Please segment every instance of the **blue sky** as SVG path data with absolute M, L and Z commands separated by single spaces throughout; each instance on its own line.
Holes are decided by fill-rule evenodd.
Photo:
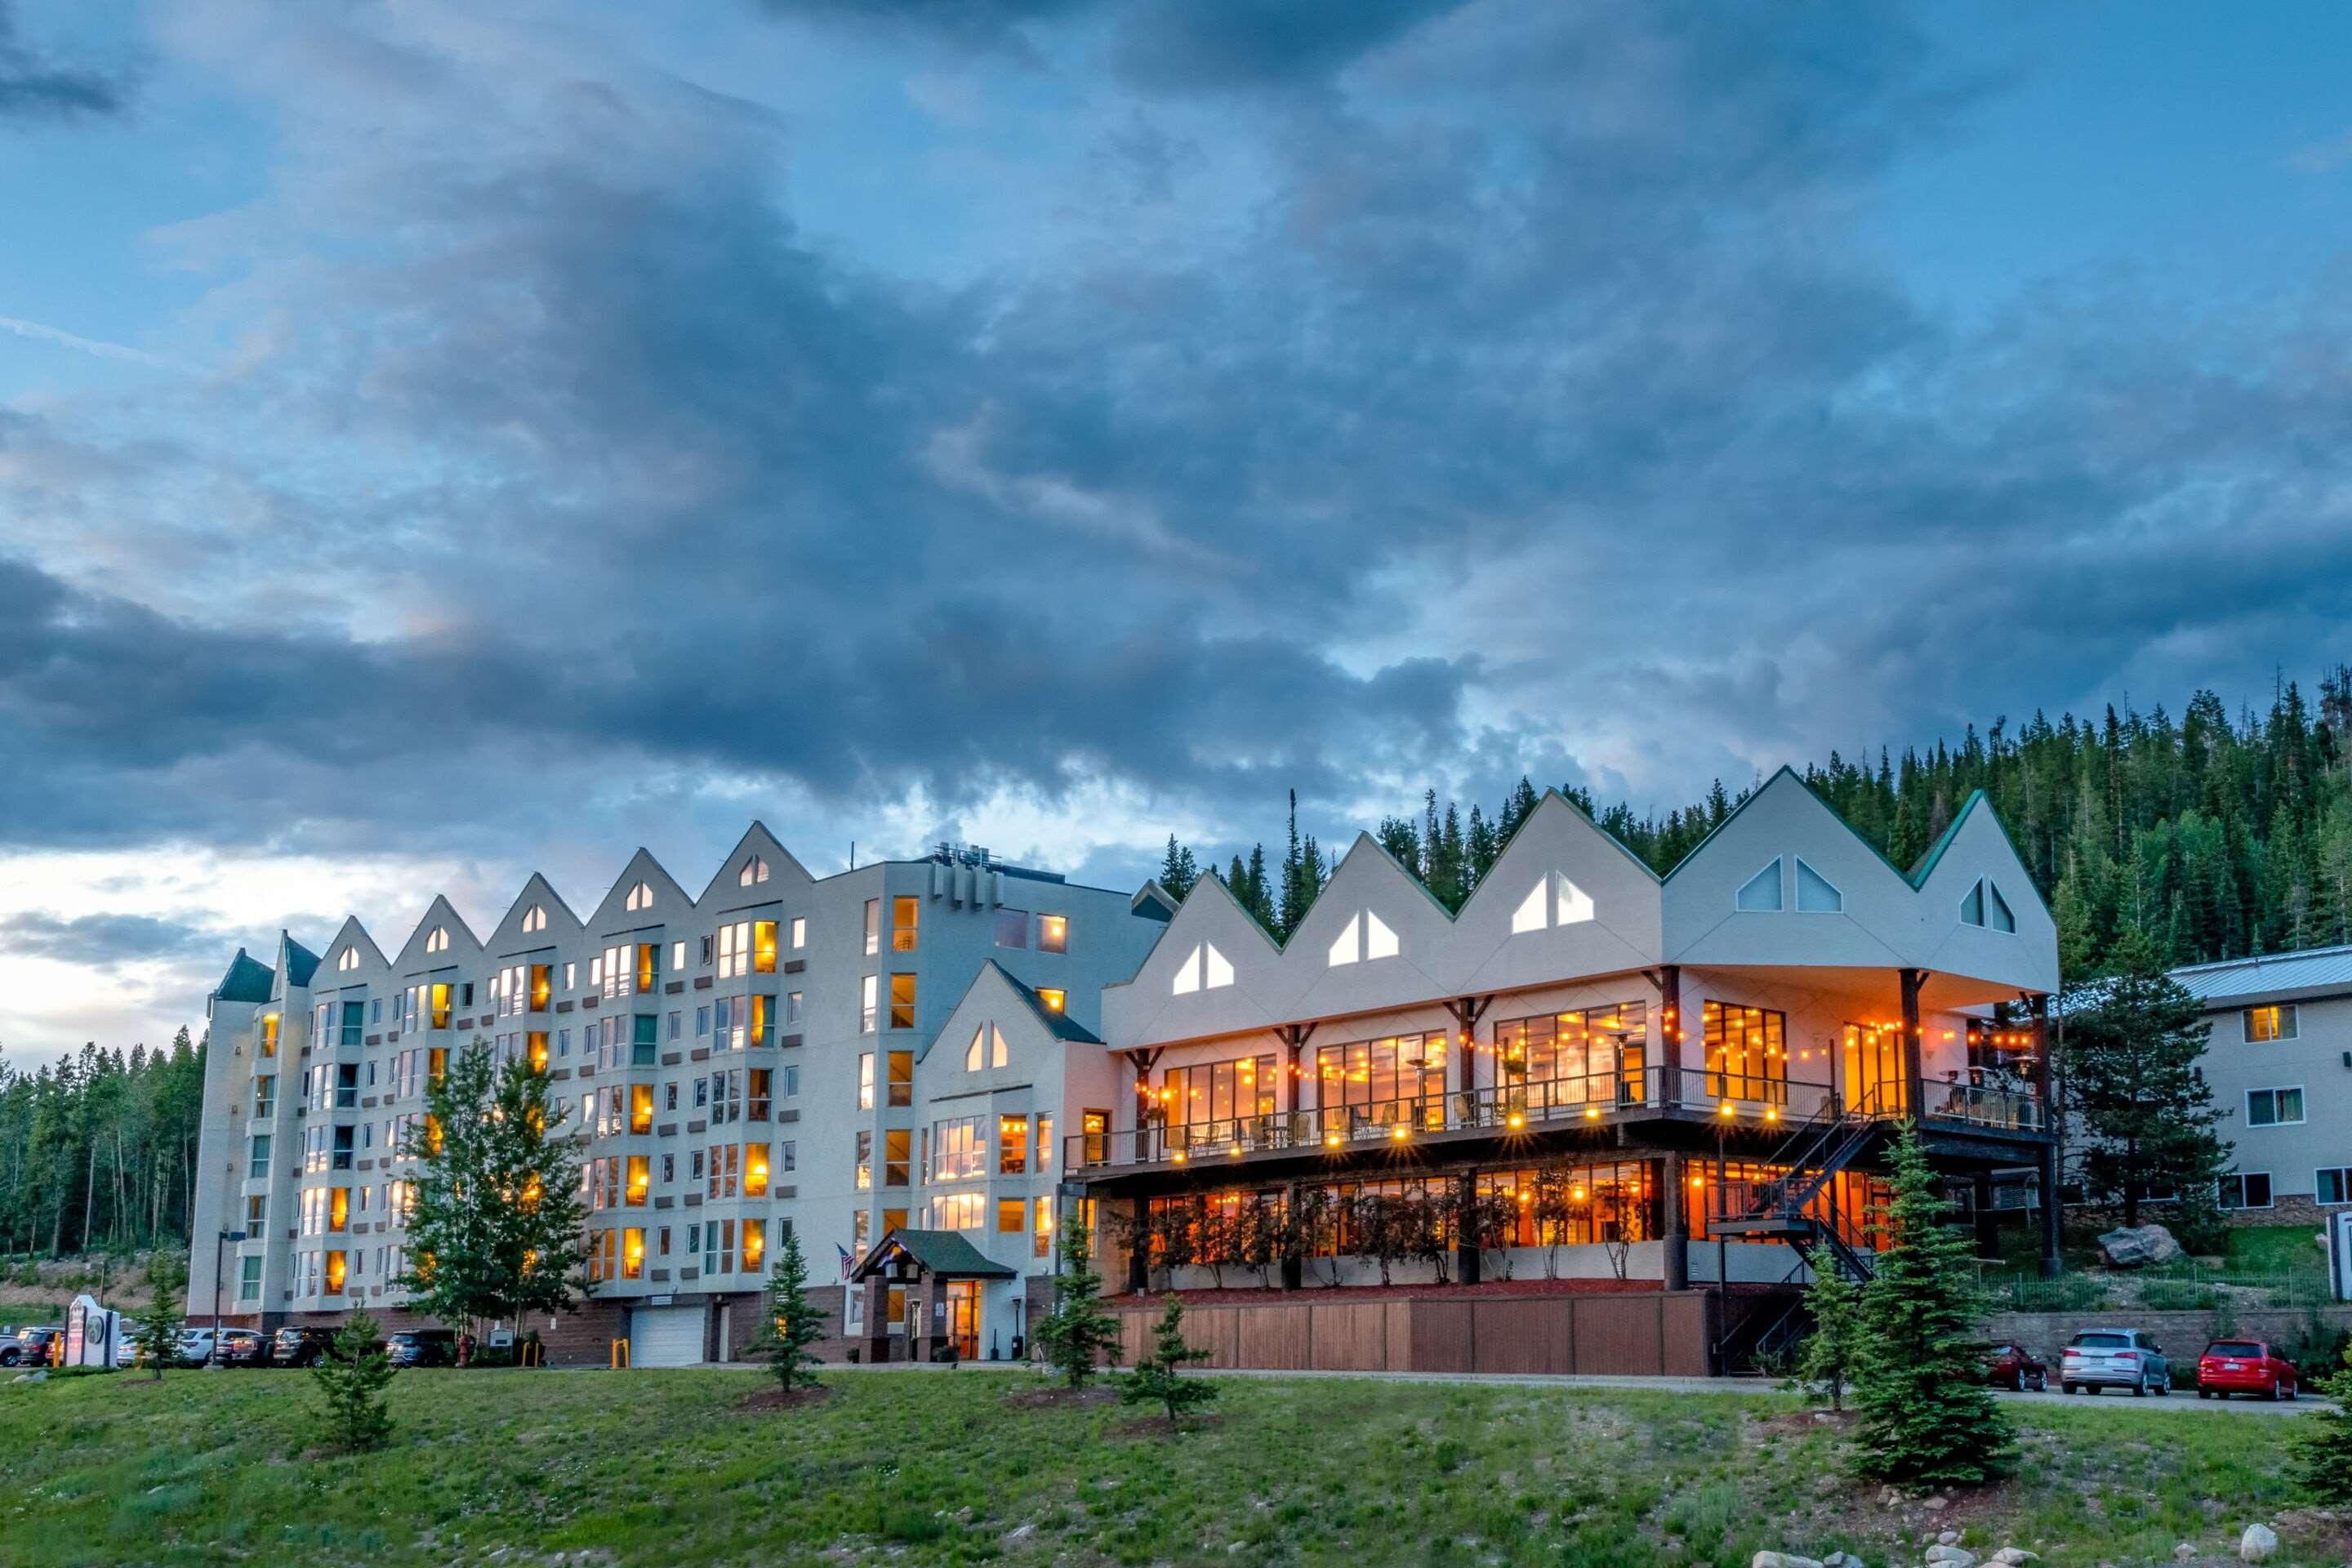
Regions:
M 699 0 L 677 5 L 0 1 L 0 1050 L 167 1036 L 235 948 L 356 912 L 395 942 L 438 889 L 486 927 L 533 868 L 587 901 L 640 842 L 691 884 L 755 814 L 820 866 L 956 836 L 1106 882 L 1139 876 L 1169 830 L 1220 853 L 1273 831 L 1285 789 L 1331 835 L 1440 789 L 1489 801 L 1521 773 L 1660 808 L 1839 748 L 1927 742 L 1970 721 L 2217 689 L 2233 701 L 2344 656 L 2345 221 L 2352 213 L 2352 16 L 2337 6 L 1562 5 L 1559 0 Z

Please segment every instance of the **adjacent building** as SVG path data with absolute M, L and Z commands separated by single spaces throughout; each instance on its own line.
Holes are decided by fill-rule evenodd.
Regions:
M 724 1358 L 756 1331 L 752 1302 L 787 1226 L 798 1231 L 814 1280 L 833 1283 L 851 1336 L 867 1332 L 845 1267 L 891 1231 L 929 1225 L 986 1232 L 1020 1279 L 1049 1271 L 1051 1154 L 1066 1120 L 1058 1082 L 974 1103 L 961 1057 L 941 1060 L 931 1047 L 976 995 L 1002 999 L 1002 1038 L 1093 1039 L 1103 984 L 1130 974 L 1171 911 L 1158 897 L 1084 887 L 957 846 L 817 879 L 757 823 L 697 894 L 640 849 L 597 905 L 582 915 L 534 874 L 491 931 L 478 936 L 442 897 L 389 953 L 352 918 L 316 952 L 285 936 L 268 963 L 240 951 L 213 996 L 190 1310 L 258 1326 L 333 1321 L 356 1305 L 401 1325 L 412 1162 L 400 1153 L 450 1055 L 474 1041 L 546 1073 L 583 1143 L 593 1304 L 584 1314 L 530 1325 L 572 1358 L 604 1360 L 611 1339 L 629 1338 L 638 1365 Z M 1022 1329 L 1026 1298 L 1013 1289 L 986 1325 L 1002 1351 Z M 971 1119 L 986 1114 L 987 1172 L 971 1169 Z M 880 1338 L 902 1334 L 903 1296 L 889 1294 Z M 1005 1233 L 999 1195 L 1023 1205 L 1019 1233 Z M 961 1349 L 986 1354 L 976 1311 Z M 984 1178 L 985 1202 L 957 1183 Z
M 2172 975 L 2204 1004 L 2211 1027 L 2202 1071 L 2222 1119 L 2220 1134 L 2232 1144 L 2231 1169 L 2221 1182 L 2221 1203 L 2241 1223 L 2315 1223 L 2352 1200 L 2352 946 L 2335 946 L 2185 967 Z

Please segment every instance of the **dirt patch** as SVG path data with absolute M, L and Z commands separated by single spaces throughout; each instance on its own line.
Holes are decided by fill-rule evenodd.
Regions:
M 1187 1417 L 1181 1422 L 1171 1422 L 1164 1414 L 1135 1417 L 1113 1425 L 1106 1429 L 1106 1436 L 1114 1438 L 1135 1439 L 1158 1439 L 1180 1434 L 1198 1432 L 1216 1426 L 1223 1419 L 1215 1413 L 1204 1413 Z
M 832 1386 L 821 1384 L 815 1386 L 787 1389 L 772 1385 L 761 1388 L 739 1402 L 736 1408 L 745 1414 L 797 1409 L 823 1405 L 834 1397 L 835 1391 Z
M 1856 1420 L 1856 1413 L 1853 1411 L 1806 1410 L 1778 1415 L 1758 1420 L 1755 1426 L 1759 1434 L 1780 1434 L 1799 1435 L 1816 1430 L 1850 1431 Z
M 1102 1386 L 1092 1386 L 1076 1389 L 1058 1385 L 1014 1392 L 1004 1396 L 1003 1403 L 1007 1408 L 1019 1409 L 1056 1408 L 1069 1406 L 1089 1406 L 1118 1403 L 1118 1395 L 1117 1389 Z

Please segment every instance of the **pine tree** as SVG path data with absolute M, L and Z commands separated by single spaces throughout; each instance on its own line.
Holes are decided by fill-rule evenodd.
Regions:
M 2316 1381 L 2315 1386 L 2328 1400 L 2294 1426 L 2293 1472 L 2303 1489 L 2321 1503 L 2338 1505 L 2352 1503 L 2352 1342 L 2347 1342 L 2341 1363 L 2331 1375 Z
M 1816 1247 L 1809 1259 L 1814 1273 L 1805 1297 L 1805 1305 L 1814 1325 L 1800 1353 L 1794 1377 L 1800 1384 L 1828 1393 L 1833 1411 L 1842 1411 L 1844 1390 L 1852 1379 L 1862 1347 L 1861 1296 L 1854 1285 L 1844 1277 L 1827 1247 Z
M 2210 1028 L 2196 998 L 2166 973 L 2153 944 L 2138 932 L 2126 932 L 2111 955 L 2116 973 L 2104 980 L 2075 988 L 2065 1000 L 2064 1073 L 2070 1104 L 2082 1117 L 2086 1140 L 2081 1163 L 2084 1183 L 2095 1194 L 2120 1199 L 2126 1226 L 2140 1224 L 2140 1208 L 2151 1193 L 2211 1194 L 2231 1149 L 2214 1131 L 2220 1118 L 2199 1068 Z
M 1181 846 L 1172 831 L 1169 837 L 1165 855 L 1157 880 L 1161 889 L 1180 905 L 1197 879 L 1199 872 L 1193 851 L 1188 847 Z
M 1183 1364 L 1210 1360 L 1211 1352 L 1191 1347 L 1183 1338 L 1181 1300 L 1172 1291 L 1167 1298 L 1163 1314 L 1157 1326 L 1153 1352 L 1138 1362 L 1131 1371 L 1118 1377 L 1122 1403 L 1161 1403 L 1171 1424 L 1181 1426 L 1186 1412 L 1214 1400 L 1219 1390 L 1208 1380 L 1181 1376 Z
M 145 1275 L 151 1300 L 132 1342 L 140 1361 L 151 1368 L 152 1377 L 160 1381 L 167 1363 L 175 1358 L 184 1323 L 182 1310 L 187 1281 L 187 1266 L 177 1250 L 158 1246 L 151 1254 Z
M 822 1335 L 821 1313 L 806 1295 L 806 1266 L 797 1229 L 785 1221 L 785 1241 L 772 1270 L 765 1291 L 766 1324 L 753 1352 L 766 1361 L 772 1376 L 784 1390 L 816 1386 L 818 1360 L 809 1347 Z
M 454 1327 L 539 1312 L 575 1311 L 583 1290 L 578 1277 L 588 1255 L 577 1139 L 560 1135 L 566 1109 L 550 1092 L 545 1076 L 520 1059 L 499 1067 L 484 1043 L 477 1037 L 428 1090 L 426 1118 L 400 1151 L 418 1160 L 408 1226 L 413 1267 L 393 1283 L 411 1292 L 413 1307 Z
M 310 1373 L 323 1403 L 319 1415 L 324 1435 L 331 1446 L 357 1453 L 380 1447 L 389 1439 L 391 1426 L 385 1391 L 395 1373 L 385 1352 L 378 1323 L 363 1308 L 353 1312 L 334 1337 L 330 1352 L 320 1359 Z
M 1853 1462 L 1864 1476 L 1921 1485 L 1979 1485 L 2004 1471 L 2014 1444 L 2011 1425 L 1984 1384 L 1977 1336 L 1983 1308 L 1974 1287 L 1969 1239 L 1946 1223 L 1949 1205 L 1940 1197 L 1915 1124 L 1905 1123 L 1893 1148 L 1892 1241 L 1876 1255 L 1874 1274 L 1861 1293 L 1862 1349 L 1854 1384 L 1860 1423 Z
M 1034 1323 L 1034 1335 L 1071 1389 L 1082 1387 L 1094 1373 L 1107 1352 L 1116 1352 L 1118 1329 L 1116 1320 L 1101 1307 L 1102 1278 L 1091 1267 L 1088 1236 L 1085 1225 L 1074 1222 L 1065 1226 L 1058 1241 L 1055 1306 Z

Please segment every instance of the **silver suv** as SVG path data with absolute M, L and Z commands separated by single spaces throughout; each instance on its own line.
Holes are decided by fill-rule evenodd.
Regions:
M 2108 1386 L 2129 1387 L 2136 1396 L 2168 1394 L 2171 1384 L 2171 1368 L 2159 1345 L 2141 1330 L 2089 1330 L 2076 1334 L 2062 1352 L 2061 1387 L 2068 1394 L 2079 1392 L 2096 1393 Z

